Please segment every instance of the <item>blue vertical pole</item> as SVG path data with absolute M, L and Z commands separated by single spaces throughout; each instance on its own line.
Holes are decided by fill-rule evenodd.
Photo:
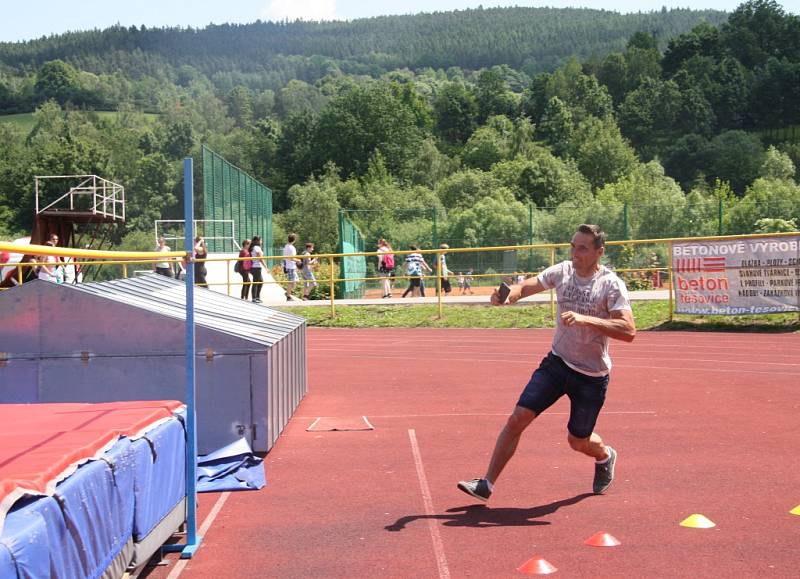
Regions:
M 197 451 L 196 432 L 196 414 L 195 401 L 196 395 L 195 350 L 194 295 L 194 264 L 191 259 L 187 259 L 185 278 L 186 306 L 185 335 L 186 395 L 187 417 L 186 481 L 187 521 L 187 543 L 181 552 L 181 558 L 191 558 L 199 546 L 201 538 L 197 534 L 197 515 L 196 464 Z M 184 248 L 188 256 L 193 255 L 194 241 L 193 189 L 193 158 L 184 158 L 184 207 L 185 233 Z

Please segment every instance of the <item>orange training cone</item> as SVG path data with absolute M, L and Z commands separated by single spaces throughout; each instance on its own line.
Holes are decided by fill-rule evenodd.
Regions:
M 679 523 L 682 526 L 692 528 L 712 528 L 717 525 L 702 514 L 693 514 Z
M 612 535 L 606 532 L 597 532 L 585 541 L 586 545 L 598 547 L 613 547 L 621 545 L 621 542 Z
M 794 515 L 800 515 L 800 505 L 797 506 L 789 512 Z
M 527 574 L 536 574 L 543 575 L 555 573 L 558 569 L 542 557 L 533 557 L 516 569 L 518 571 Z

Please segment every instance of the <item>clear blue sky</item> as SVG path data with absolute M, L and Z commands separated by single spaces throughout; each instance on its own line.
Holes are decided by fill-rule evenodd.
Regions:
M 455 10 L 466 8 L 515 5 L 522 6 L 585 7 L 626 12 L 659 10 L 662 6 L 675 7 L 709 8 L 731 11 L 743 2 L 736 0 L 587 0 L 581 1 L 557 0 L 534 1 L 528 0 L 288 0 L 27 0 L 5 0 L 0 21 L 0 41 L 17 41 L 37 38 L 66 31 L 108 27 L 117 23 L 126 25 L 202 27 L 210 23 L 248 23 L 257 20 L 276 20 L 301 18 L 307 20 L 353 19 L 381 15 Z M 785 0 L 780 3 L 787 12 L 800 14 L 800 0 Z

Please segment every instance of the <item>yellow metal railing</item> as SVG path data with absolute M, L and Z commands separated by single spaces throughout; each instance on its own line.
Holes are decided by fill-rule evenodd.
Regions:
M 123 278 L 128 276 L 127 267 L 136 264 L 153 264 L 170 259 L 192 260 L 198 263 L 207 262 L 228 262 L 225 282 L 208 282 L 207 286 L 225 286 L 230 296 L 232 286 L 253 285 L 257 282 L 231 281 L 231 262 L 252 260 L 252 257 L 222 257 L 197 260 L 182 251 L 162 252 L 106 251 L 31 245 L 23 246 L 0 242 L 0 251 L 36 256 L 67 257 L 73 259 L 66 265 L 121 265 Z M 549 265 L 555 264 L 557 249 L 570 247 L 569 243 L 554 244 L 536 244 L 512 246 L 498 246 L 475 248 L 460 248 L 392 251 L 397 257 L 415 253 L 434 256 L 436 267 L 434 274 L 422 276 L 395 275 L 394 280 L 408 280 L 418 276 L 423 280 L 435 279 L 438 311 L 439 318 L 443 317 L 444 302 L 442 288 L 441 255 L 448 254 L 499 251 L 518 251 L 541 250 L 549 251 Z M 667 245 L 667 265 L 663 267 L 652 266 L 614 270 L 619 273 L 640 272 L 666 272 L 669 292 L 669 315 L 672 320 L 674 306 L 671 244 L 675 242 L 718 240 L 750 239 L 764 237 L 796 236 L 798 232 L 743 235 L 613 241 L 608 241 L 605 246 Z M 368 276 L 357 278 L 342 278 L 337 275 L 336 260 L 346 257 L 378 258 L 379 252 L 314 254 L 318 262 L 327 261 L 329 271 L 326 279 L 317 279 L 321 283 L 327 282 L 329 286 L 331 315 L 336 316 L 335 283 L 346 281 L 380 281 L 382 277 Z M 20 284 L 24 277 L 23 268 L 39 266 L 48 262 L 38 261 L 12 264 L 17 268 L 16 277 Z M 491 273 L 487 274 L 471 274 L 472 278 L 504 278 L 510 273 Z M 555 294 L 550 290 L 550 301 L 551 315 L 555 317 Z M 280 262 L 285 256 L 264 256 L 262 260 Z M 283 285 L 287 280 L 272 280 L 261 283 Z M 527 276 L 539 273 L 522 271 L 516 273 Z M 297 284 L 302 284 L 305 280 L 299 278 Z

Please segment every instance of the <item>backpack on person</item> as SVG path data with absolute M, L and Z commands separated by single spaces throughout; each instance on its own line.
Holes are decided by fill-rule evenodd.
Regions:
M 300 259 L 296 265 L 297 269 L 303 269 L 305 266 L 305 259 Z M 310 255 L 308 254 L 302 254 L 305 255 Z
M 383 266 L 385 270 L 390 271 L 395 268 L 395 263 L 394 254 L 390 253 L 386 253 L 383 258 Z

